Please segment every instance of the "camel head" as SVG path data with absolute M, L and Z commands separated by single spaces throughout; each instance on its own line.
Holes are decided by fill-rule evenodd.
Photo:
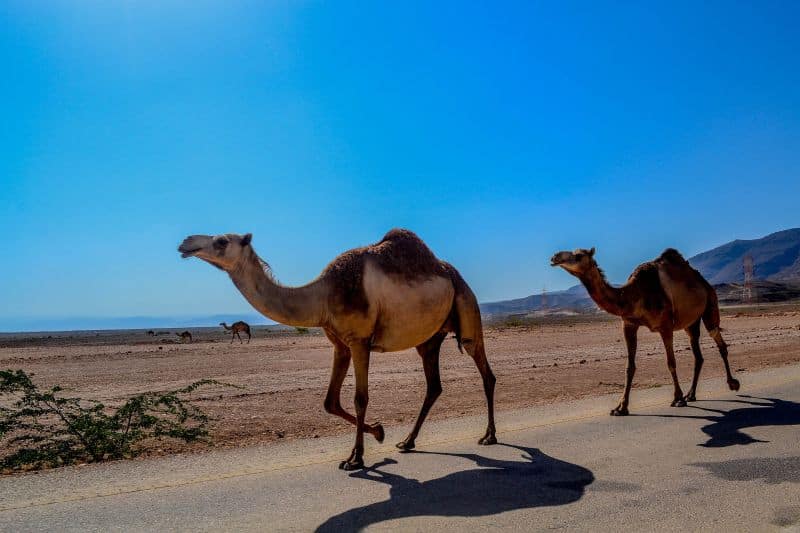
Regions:
M 573 252 L 563 251 L 556 253 L 551 259 L 551 266 L 559 266 L 575 276 L 579 276 L 587 272 L 592 268 L 597 266 L 593 258 L 595 251 L 594 247 L 589 250 L 583 249 L 577 249 Z
M 244 235 L 234 234 L 224 234 L 215 236 L 199 235 L 193 235 L 186 238 L 177 249 L 183 258 L 197 257 L 221 269 L 229 272 L 234 269 L 243 255 L 250 246 L 252 235 L 249 233 Z

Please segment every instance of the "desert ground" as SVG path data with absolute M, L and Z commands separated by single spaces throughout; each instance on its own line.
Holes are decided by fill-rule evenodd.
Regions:
M 179 388 L 194 381 L 209 378 L 241 387 L 210 386 L 193 393 L 192 400 L 212 417 L 210 443 L 188 445 L 168 442 L 152 443 L 148 455 L 267 443 L 282 440 L 317 437 L 353 432 L 352 426 L 324 412 L 322 406 L 329 379 L 331 347 L 321 331 L 268 330 L 256 327 L 251 344 L 230 343 L 230 337 L 219 328 L 192 328 L 195 343 L 179 344 L 174 332 L 150 337 L 144 330 L 0 335 L 0 369 L 24 369 L 42 386 L 62 385 L 65 394 L 114 404 L 135 393 Z M 589 396 L 596 396 L 623 389 L 626 357 L 620 322 L 605 315 L 534 319 L 521 324 L 516 321 L 486 326 L 485 333 L 488 357 L 498 380 L 496 398 L 498 427 L 503 427 L 503 411 Z M 800 305 L 723 309 L 722 329 L 729 346 L 733 372 L 779 366 L 800 362 Z M 418 414 L 425 388 L 421 362 L 414 350 L 372 355 L 370 373 L 370 401 L 366 419 L 390 426 L 409 422 Z M 444 392 L 432 410 L 429 420 L 486 413 L 479 373 L 468 356 L 458 353 L 455 341 L 449 338 L 443 347 L 441 361 Z M 670 383 L 659 335 L 640 329 L 637 369 L 630 411 L 637 412 L 636 390 Z M 685 391 L 689 385 L 693 360 L 685 333 L 677 332 L 675 342 L 679 376 Z M 724 376 L 723 366 L 715 345 L 704 331 L 701 342 L 706 361 L 702 377 Z M 343 389 L 343 405 L 352 410 L 353 382 L 351 369 Z M 475 426 L 476 439 L 485 428 Z M 747 380 L 742 381 L 742 392 L 747 392 Z

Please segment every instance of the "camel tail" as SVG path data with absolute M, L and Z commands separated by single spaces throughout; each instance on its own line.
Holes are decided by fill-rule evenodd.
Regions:
M 483 345 L 483 337 L 481 317 L 477 299 L 469 286 L 456 269 L 452 265 L 446 264 L 455 290 L 452 317 L 458 349 L 463 354 L 465 346 L 468 353 L 472 354 L 474 346 Z
M 712 334 L 720 329 L 720 314 L 717 294 L 714 288 L 709 285 L 707 289 L 708 291 L 708 298 L 706 308 L 702 316 L 703 323 L 708 332 Z

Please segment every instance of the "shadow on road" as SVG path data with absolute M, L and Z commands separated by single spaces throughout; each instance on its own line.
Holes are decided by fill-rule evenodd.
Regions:
M 725 447 L 735 445 L 746 445 L 759 442 L 763 442 L 748 435 L 741 430 L 763 426 L 790 425 L 800 425 L 800 403 L 774 398 L 761 398 L 739 394 L 739 398 L 745 398 L 749 400 L 723 400 L 728 403 L 738 403 L 748 406 L 729 410 L 713 409 L 692 404 L 693 408 L 717 414 L 705 416 L 677 415 L 636 415 L 640 416 L 655 416 L 669 418 L 682 418 L 707 420 L 712 422 L 700 429 L 710 437 L 707 441 L 699 446 L 710 447 Z M 750 400 L 761 400 L 760 402 Z
M 728 481 L 747 481 L 762 480 L 769 484 L 774 484 L 786 482 L 800 483 L 800 457 L 792 457 L 758 458 L 752 458 L 713 462 L 691 463 L 691 465 L 705 468 L 715 476 Z
M 430 452 L 412 452 L 416 454 L 437 455 L 463 458 L 474 462 L 479 468 L 456 472 L 442 477 L 422 482 L 380 470 L 385 466 L 397 462 L 388 458 L 351 476 L 390 485 L 390 495 L 388 500 L 348 510 L 327 520 L 317 528 L 317 532 L 350 531 L 358 530 L 373 524 L 397 518 L 416 516 L 455 516 L 466 517 L 485 516 L 518 509 L 564 505 L 582 498 L 586 487 L 594 481 L 593 473 L 584 467 L 553 458 L 536 449 L 504 444 L 523 452 L 522 461 L 497 460 L 474 454 L 454 454 Z

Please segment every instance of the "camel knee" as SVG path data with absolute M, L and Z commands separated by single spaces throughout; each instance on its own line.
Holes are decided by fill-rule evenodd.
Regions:
M 324 401 L 324 408 L 327 413 L 332 414 L 337 414 L 340 409 L 340 404 L 338 400 L 330 397 L 326 397 Z

